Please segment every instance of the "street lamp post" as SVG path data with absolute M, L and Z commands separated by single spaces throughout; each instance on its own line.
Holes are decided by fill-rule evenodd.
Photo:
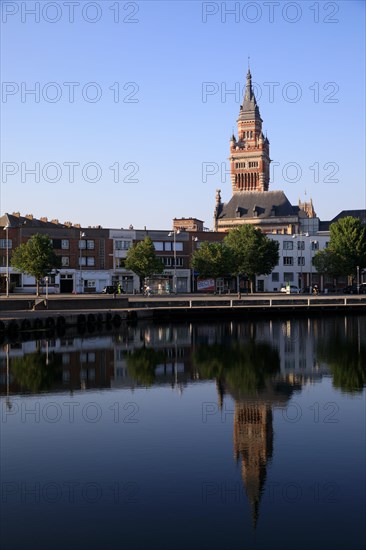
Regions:
M 317 244 L 317 241 L 315 240 L 311 240 L 310 255 L 310 286 L 309 290 L 311 295 L 313 291 L 312 279 L 313 271 L 313 249 L 314 251 Z
M 9 297 L 9 242 L 8 235 L 9 225 L 7 225 L 3 228 L 6 232 L 6 297 Z
M 195 250 L 194 243 L 198 242 L 198 237 L 193 237 L 192 235 L 192 240 L 191 255 L 191 259 Z M 193 294 L 195 290 L 194 279 L 194 267 L 192 267 L 192 288 L 191 290 Z
M 79 278 L 80 276 L 79 286 L 80 292 L 81 294 L 83 289 L 82 284 L 82 242 L 81 238 L 85 237 L 85 233 L 81 231 L 80 230 L 79 239 L 79 267 L 80 271 Z
M 178 230 L 175 229 L 171 232 L 169 232 L 168 236 L 173 236 L 173 244 L 174 262 L 174 266 L 173 285 L 173 291 L 176 295 L 177 291 L 177 275 L 176 266 L 177 262 L 176 245 L 176 235 L 180 233 L 180 232 L 179 228 Z
M 360 288 L 360 271 L 359 273 L 360 268 L 361 267 L 357 266 L 357 294 L 359 294 Z
M 297 263 L 299 258 L 298 252 L 299 250 L 299 245 L 300 247 L 300 291 L 302 291 L 303 287 L 303 253 L 304 245 L 303 247 L 304 241 L 299 240 L 301 241 L 296 241 L 297 243 L 296 248 L 297 246 Z M 308 237 L 309 235 L 308 233 L 304 233 L 300 232 L 301 233 L 295 234 L 293 235 L 293 239 L 297 240 L 297 237 Z

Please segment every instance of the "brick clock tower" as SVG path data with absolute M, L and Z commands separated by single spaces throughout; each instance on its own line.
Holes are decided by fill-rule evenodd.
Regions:
M 237 125 L 238 139 L 233 135 L 230 141 L 230 154 L 231 178 L 233 194 L 244 191 L 248 191 L 261 192 L 268 191 L 269 181 L 269 167 L 270 163 L 269 150 L 269 140 L 263 135 L 262 128 L 262 120 L 260 116 L 259 110 L 252 87 L 252 79 L 250 69 L 248 69 L 246 80 L 246 87 L 243 102 L 240 108 L 239 117 L 237 121 Z
M 297 233 L 303 224 L 305 218 L 316 218 L 311 199 L 309 203 L 299 202 L 299 206 L 293 206 L 282 190 L 269 191 L 270 170 L 269 141 L 262 131 L 262 120 L 252 86 L 252 78 L 250 69 L 248 69 L 244 96 L 237 121 L 237 137 L 233 135 L 230 141 L 230 168 L 232 191 L 232 196 L 227 203 L 221 201 L 221 191 L 217 188 L 214 213 L 214 231 L 225 232 L 244 224 L 249 224 L 259 229 L 264 233 L 289 234 Z

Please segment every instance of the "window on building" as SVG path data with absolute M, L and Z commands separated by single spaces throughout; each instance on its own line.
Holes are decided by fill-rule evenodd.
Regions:
M 178 251 L 183 251 L 183 243 L 181 242 L 176 242 L 175 245 L 175 250 Z
M 96 357 L 95 352 L 83 352 L 81 353 L 80 354 L 80 362 L 83 363 L 94 363 Z M 87 377 L 87 373 L 83 368 L 81 371 L 81 377 L 82 379 L 86 379 Z M 82 372 L 83 370 L 83 374 Z
M 176 258 L 176 267 L 183 267 L 183 258 Z
M 284 257 L 283 260 L 283 265 L 287 265 L 287 266 L 291 265 L 292 267 L 293 263 L 293 257 Z
M 305 258 L 303 257 L 298 257 L 297 260 L 297 265 L 300 266 L 304 266 L 305 264 Z
M 311 241 L 311 250 L 314 251 L 319 249 L 319 245 L 318 241 Z
M 90 288 L 95 288 L 96 286 L 96 281 L 94 280 L 88 280 L 87 283 L 87 287 Z
M 61 248 L 65 250 L 69 249 L 69 240 L 67 239 L 62 239 L 61 244 Z
M 155 250 L 158 251 L 163 251 L 164 249 L 164 243 L 162 242 L 153 242 Z
M 0 248 L 7 249 L 5 248 L 12 249 L 12 240 L 10 239 L 8 239 L 8 241 L 5 239 L 0 239 Z
M 90 267 L 95 266 L 95 258 L 93 257 L 84 257 L 86 256 L 79 258 L 79 266 L 86 266 Z
M 131 241 L 119 240 L 115 240 L 115 250 L 128 250 L 131 246 L 132 242 Z
M 279 273 L 277 272 L 272 272 L 272 281 L 275 282 L 279 282 Z
M 294 274 L 291 272 L 284 272 L 284 281 L 287 282 L 293 282 L 294 278 Z
M 95 241 L 90 239 L 83 239 L 79 240 L 79 249 L 86 249 L 84 248 L 90 249 L 94 249 L 95 247 Z
M 297 241 L 297 249 L 300 250 L 305 250 L 305 242 L 303 241 Z
M 293 250 L 293 241 L 283 241 L 283 249 L 286 250 Z
M 69 382 L 70 380 L 70 370 L 66 369 L 63 369 L 62 374 L 62 378 L 63 382 Z
M 124 258 L 115 258 L 115 268 L 117 269 L 121 269 L 125 268 L 125 263 L 126 259 Z
M 62 243 L 61 239 L 52 239 L 52 243 L 53 249 L 61 249 L 61 241 Z
M 62 364 L 65 365 L 70 364 L 70 354 L 68 353 L 63 353 L 62 356 Z
M 172 258 L 170 257 L 163 257 L 165 258 L 161 258 L 165 267 L 171 267 L 173 264 Z
M 164 247 L 165 251 L 171 251 L 173 248 L 173 243 L 169 241 L 168 243 L 168 241 L 164 243 Z
M 61 262 L 62 267 L 68 267 L 69 265 L 69 257 L 63 256 L 62 255 Z

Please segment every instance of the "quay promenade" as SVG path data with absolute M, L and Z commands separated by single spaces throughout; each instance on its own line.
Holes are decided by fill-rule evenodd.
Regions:
M 186 295 L 153 296 L 131 295 L 104 296 L 98 295 L 52 295 L 47 297 L 23 296 L 0 297 L 0 335 L 15 336 L 19 333 L 46 330 L 65 330 L 72 327 L 83 330 L 87 328 L 95 330 L 106 324 L 117 328 L 125 321 L 136 321 L 144 319 L 156 319 L 175 320 L 233 318 L 249 319 L 255 316 L 275 316 L 287 314 L 296 315 L 325 315 L 331 313 L 366 313 L 366 295 L 306 295 L 271 293 L 257 293 L 250 295 Z

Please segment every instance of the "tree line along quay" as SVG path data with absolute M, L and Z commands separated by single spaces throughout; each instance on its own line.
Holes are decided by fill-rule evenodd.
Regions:
M 331 224 L 324 246 L 320 247 L 320 238 L 304 234 L 284 235 L 267 235 L 251 225 L 242 225 L 225 233 L 200 230 L 200 220 L 183 220 L 199 226 L 194 231 L 174 225 L 173 231 L 123 230 L 111 230 L 60 225 L 57 220 L 49 221 L 5 215 L 1 219 L 5 238 L 1 239 L 1 291 L 6 297 L 28 294 L 98 294 L 109 285 L 117 293 L 134 295 L 148 290 L 147 294 L 163 296 L 175 294 L 207 293 L 221 294 L 234 293 L 275 292 L 287 285 L 297 286 L 299 291 L 311 293 L 313 286 L 324 292 L 345 291 L 355 293 L 364 288 L 366 260 L 366 231 L 359 218 L 346 216 Z M 277 271 L 282 263 L 287 271 L 281 281 Z M 105 263 L 96 254 L 104 247 Z M 296 265 L 291 273 L 291 263 Z M 173 220 L 179 224 L 182 220 Z

